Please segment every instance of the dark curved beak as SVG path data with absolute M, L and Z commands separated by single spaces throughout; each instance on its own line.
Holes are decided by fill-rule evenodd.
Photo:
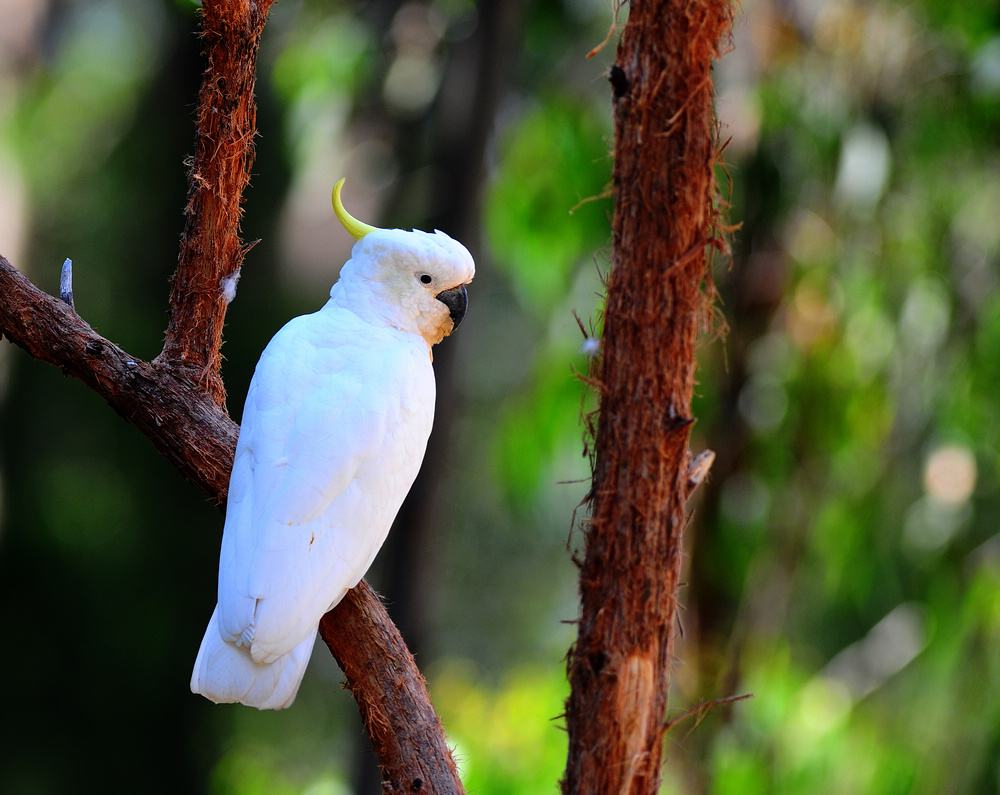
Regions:
M 468 296 L 466 286 L 463 285 L 459 287 L 443 291 L 434 297 L 443 303 L 448 307 L 451 319 L 453 323 L 453 331 L 460 325 L 466 313 L 468 304 Z

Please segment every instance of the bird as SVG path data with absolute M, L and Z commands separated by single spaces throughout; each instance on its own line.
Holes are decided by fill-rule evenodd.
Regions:
M 467 287 L 475 275 L 474 259 L 466 247 L 443 232 L 377 228 L 357 220 L 343 207 L 341 178 L 332 189 L 334 215 L 356 240 L 324 307 L 313 313 L 293 318 L 276 333 L 260 356 L 246 398 L 229 486 L 219 568 L 217 603 L 201 642 L 191 678 L 191 690 L 217 703 L 239 703 L 260 709 L 284 709 L 293 703 L 312 651 L 320 619 L 362 579 L 387 536 L 392 523 L 421 466 L 433 421 L 435 394 L 432 348 L 460 325 L 468 306 Z

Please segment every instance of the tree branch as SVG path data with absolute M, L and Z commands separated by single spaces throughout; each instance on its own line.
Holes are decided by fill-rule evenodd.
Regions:
M 33 356 L 84 382 L 151 439 L 159 451 L 219 504 L 224 504 L 239 427 L 196 385 L 161 363 L 145 363 L 98 334 L 65 303 L 41 291 L 0 255 L 0 333 Z M 357 702 L 379 761 L 388 792 L 462 793 L 462 787 L 439 720 L 432 707 L 424 679 L 383 604 L 364 581 L 321 621 L 321 635 L 346 675 L 347 684 Z
M 219 505 L 224 504 L 238 431 L 236 424 L 192 382 L 176 376 L 169 367 L 148 363 L 131 355 L 97 333 L 68 305 L 39 289 L 0 255 L 0 328 L 6 337 L 36 358 L 59 367 L 65 373 L 81 380 L 101 396 L 124 418 L 135 425 L 152 440 L 157 449 L 185 475 L 206 490 Z
M 170 300 L 170 319 L 163 349 L 155 363 L 170 363 L 179 374 L 198 383 L 220 407 L 225 405 L 225 390 L 220 371 L 223 324 L 232 293 L 223 283 L 235 285 L 247 250 L 239 236 L 242 194 L 250 179 L 254 155 L 253 142 L 256 133 L 255 74 L 259 44 L 273 0 L 206 0 L 203 9 L 202 35 L 207 63 L 200 90 L 195 153 L 189 165 L 189 189 L 177 268 L 173 278 Z
M 592 374 L 600 393 L 589 528 L 580 575 L 581 609 L 578 639 L 567 660 L 571 691 L 566 707 L 569 750 L 563 793 L 608 793 L 654 795 L 659 787 L 661 755 L 687 500 L 694 480 L 708 470 L 704 458 L 692 474 L 688 449 L 697 333 L 708 314 L 706 247 L 713 241 L 713 166 L 715 151 L 711 67 L 732 14 L 728 0 L 633 0 L 610 76 L 615 116 L 613 248 L 601 356 Z
M 333 610 L 325 615 L 320 624 L 320 634 L 346 675 L 348 687 L 357 701 L 364 725 L 376 751 L 382 776 L 382 790 L 386 793 L 462 793 L 462 785 L 441 725 L 428 696 L 426 685 L 402 636 L 367 583 L 362 582 Z M 364 638 L 363 642 L 348 642 L 352 638 Z

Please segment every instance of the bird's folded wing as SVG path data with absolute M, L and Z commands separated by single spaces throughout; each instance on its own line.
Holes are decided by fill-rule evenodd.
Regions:
M 295 647 L 314 627 L 333 599 L 357 581 L 358 560 L 370 558 L 363 518 L 368 498 L 353 481 L 361 464 L 378 454 L 384 440 L 392 383 L 362 383 L 358 368 L 345 366 L 316 375 L 314 369 L 305 375 L 286 362 L 271 365 L 272 356 L 263 356 L 247 399 L 233 474 L 220 565 L 219 593 L 220 625 L 224 638 L 248 647 L 254 659 L 265 663 Z M 338 511 L 327 510 L 337 500 Z

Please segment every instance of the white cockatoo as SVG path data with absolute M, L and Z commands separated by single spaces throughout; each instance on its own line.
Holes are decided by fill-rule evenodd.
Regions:
M 433 419 L 436 390 L 430 349 L 458 326 L 467 308 L 466 286 L 474 277 L 474 262 L 466 247 L 443 233 L 374 228 L 353 218 L 342 206 L 340 180 L 332 191 L 335 214 L 357 241 L 323 309 L 291 320 L 270 341 L 259 360 L 247 395 L 231 477 L 220 560 L 218 600 L 195 661 L 190 689 L 215 702 L 237 702 L 263 709 L 281 709 L 293 703 L 311 653 L 320 620 L 368 570 L 421 466 Z

